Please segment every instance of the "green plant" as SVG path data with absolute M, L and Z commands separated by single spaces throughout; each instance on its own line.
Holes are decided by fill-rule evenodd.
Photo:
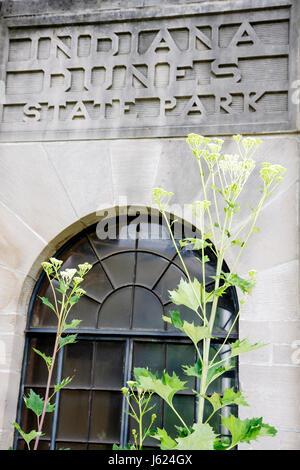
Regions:
M 210 423 L 211 418 L 227 405 L 248 405 L 242 392 L 231 389 L 208 396 L 207 389 L 215 380 L 233 367 L 232 361 L 240 355 L 264 346 L 262 343 L 250 344 L 247 338 L 228 343 L 229 336 L 237 321 L 241 310 L 255 285 L 256 271 L 250 270 L 246 279 L 236 273 L 237 264 L 251 235 L 259 230 L 256 226 L 258 217 L 265 202 L 273 193 L 282 180 L 286 170 L 282 166 L 263 163 L 259 173 L 262 183 L 260 187 L 260 199 L 255 207 L 249 207 L 250 211 L 245 221 L 235 230 L 232 223 L 240 211 L 240 196 L 256 164 L 252 157 L 257 148 L 261 143 L 260 139 L 244 138 L 239 135 L 233 136 L 239 152 L 235 155 L 221 154 L 223 139 L 210 139 L 193 133 L 186 139 L 198 163 L 202 191 L 204 199 L 193 204 L 192 209 L 202 236 L 180 240 L 178 245 L 173 234 L 167 211 L 173 193 L 157 188 L 153 190 L 154 201 L 164 218 L 186 275 L 175 290 L 169 292 L 171 301 L 176 305 L 184 305 L 195 312 L 195 322 L 186 322 L 177 310 L 162 318 L 184 333 L 191 340 L 198 357 L 196 364 L 182 365 L 185 375 L 196 377 L 200 382 L 200 392 L 193 391 L 198 401 L 198 420 L 189 428 L 173 405 L 173 398 L 176 393 L 185 389 L 186 382 L 182 381 L 175 373 L 171 375 L 164 371 L 161 378 L 147 368 L 135 370 L 135 377 L 144 393 L 149 392 L 159 395 L 168 405 L 178 417 L 178 438 L 172 439 L 164 429 L 157 429 L 153 437 L 159 440 L 162 449 L 230 450 L 238 444 L 251 441 L 263 436 L 274 436 L 277 432 L 274 427 L 264 423 L 262 418 L 257 418 L 241 420 L 232 414 L 228 417 L 221 416 L 222 423 L 230 433 L 231 438 L 223 439 L 219 438 Z M 210 356 L 211 346 L 219 299 L 231 287 L 237 288 L 241 291 L 240 310 L 236 315 L 224 340 L 213 357 Z M 182 247 L 189 247 L 200 252 L 199 263 L 203 282 L 191 277 L 181 254 Z M 237 251 L 236 257 L 229 272 L 222 271 L 226 252 L 234 247 Z M 209 276 L 206 267 L 211 252 L 216 258 L 216 276 Z M 204 422 L 204 405 L 206 401 L 211 407 L 210 415 Z M 206 285 L 212 278 L 214 282 L 214 289 L 206 292 Z M 225 346 L 229 352 L 226 357 L 222 356 Z
M 33 450 L 37 450 L 40 438 L 43 434 L 42 433 L 45 415 L 55 410 L 55 401 L 51 402 L 57 392 L 71 382 L 72 378 L 68 377 L 64 379 L 59 383 L 54 386 L 53 392 L 50 396 L 50 386 L 56 358 L 58 351 L 68 344 L 76 343 L 77 334 L 66 334 L 66 330 L 76 329 L 82 320 L 73 319 L 68 325 L 67 319 L 71 309 L 86 292 L 79 286 L 83 281 L 86 274 L 92 267 L 89 263 L 80 264 L 77 269 L 67 269 L 63 271 L 59 270 L 64 262 L 51 257 L 49 262 L 43 262 L 42 265 L 50 284 L 54 301 L 54 305 L 45 297 L 40 297 L 43 304 L 50 308 L 57 318 L 57 328 L 53 352 L 52 356 L 48 356 L 42 352 L 34 348 L 34 352 L 40 356 L 44 361 L 48 371 L 47 382 L 44 399 L 33 391 L 35 390 L 30 389 L 29 395 L 22 397 L 27 408 L 31 410 L 36 416 L 37 422 L 37 430 L 33 430 L 28 433 L 24 432 L 18 423 L 14 422 L 13 425 L 20 434 L 26 443 L 30 451 L 30 444 L 34 439 L 34 445 Z M 58 298 L 57 293 L 59 294 L 60 298 Z
M 134 428 L 132 432 L 134 443 L 133 445 L 127 444 L 126 449 L 113 444 L 113 450 L 143 450 L 143 443 L 147 436 L 151 435 L 151 428 L 156 418 L 156 414 L 151 414 L 150 423 L 148 423 L 146 428 L 143 428 L 143 419 L 145 415 L 151 411 L 154 407 L 149 405 L 153 393 L 151 390 L 148 394 L 140 385 L 138 374 L 138 370 L 136 367 L 135 374 L 138 381 L 128 381 L 127 383 L 128 387 L 123 387 L 121 390 L 127 401 L 130 412 L 128 410 L 127 413 L 138 425 L 138 431 Z

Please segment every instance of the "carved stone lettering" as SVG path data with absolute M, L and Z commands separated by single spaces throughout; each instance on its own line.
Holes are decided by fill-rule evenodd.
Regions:
M 41 139 L 86 137 L 159 136 L 185 135 L 192 131 L 211 133 L 235 130 L 244 127 L 259 131 L 262 125 L 289 127 L 288 109 L 290 45 L 290 8 L 274 8 L 268 11 L 229 12 L 224 14 L 197 15 L 163 19 L 46 27 L 9 28 L 7 43 L 7 59 L 5 67 L 5 88 L 0 107 L 0 128 L 2 135 L 9 135 L 12 128 L 26 139 L 33 135 Z

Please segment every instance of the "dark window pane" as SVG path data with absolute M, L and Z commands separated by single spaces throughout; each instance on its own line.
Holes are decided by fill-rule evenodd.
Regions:
M 84 342 L 82 341 L 65 347 L 64 353 L 63 366 L 63 377 L 74 377 L 68 386 L 70 388 L 89 388 L 91 385 L 91 370 L 92 364 L 93 344 L 90 342 Z
M 149 343 L 135 342 L 134 347 L 134 367 L 149 367 L 149 370 L 154 373 L 157 371 L 161 374 L 165 367 L 165 345 L 160 343 Z
M 64 450 L 68 449 L 73 450 L 86 450 L 86 446 L 88 446 L 84 443 L 64 442 L 57 442 L 55 448 L 57 450 Z
M 90 439 L 91 441 L 118 442 L 120 438 L 120 432 L 122 397 L 121 393 L 115 392 L 97 391 L 93 392 L 92 407 L 91 418 Z
M 50 441 L 48 440 L 43 440 L 43 438 L 40 438 L 38 446 L 38 450 L 50 450 Z M 23 450 L 27 451 L 28 449 L 28 447 L 26 443 L 22 438 L 18 439 L 17 450 Z M 35 441 L 33 439 L 30 443 L 30 449 L 33 450 L 34 444 Z
M 182 381 L 187 382 L 185 386 L 190 390 L 195 388 L 195 379 L 184 374 L 182 368 L 183 365 L 187 365 L 194 364 L 195 360 L 195 350 L 193 345 L 181 344 L 167 344 L 167 363 L 166 370 L 170 375 L 174 372 Z
M 32 386 L 46 386 L 47 381 L 48 377 L 48 370 L 45 362 L 43 358 L 33 351 L 33 347 L 43 353 L 47 356 L 52 356 L 53 352 L 54 345 L 55 339 L 54 335 L 52 336 L 34 338 L 30 339 L 29 343 L 28 352 L 28 359 L 26 371 L 25 381 L 25 385 Z M 56 382 L 57 365 L 55 365 L 51 383 L 52 385 Z
M 94 381 L 93 386 L 99 388 L 115 388 L 120 389 L 123 385 L 125 350 L 125 343 L 116 341 L 101 341 L 96 344 L 96 351 L 94 375 Z
M 165 303 L 170 300 L 169 297 L 169 290 L 173 290 L 176 289 L 181 279 L 185 277 L 184 273 L 177 267 L 175 265 L 171 265 L 164 274 L 162 278 L 156 286 L 155 290 L 161 298 L 163 303 Z
M 57 438 L 63 440 L 86 440 L 87 436 L 88 428 L 89 393 L 86 391 L 62 390 L 60 396 L 59 414 L 58 421 Z
M 188 396 L 176 394 L 174 397 L 173 402 L 174 407 L 189 428 L 192 425 L 195 419 L 194 411 L 195 407 L 195 400 L 193 396 Z M 178 436 L 178 432 L 174 425 L 182 427 L 183 425 L 176 415 L 170 407 L 166 405 L 165 407 L 164 422 L 164 426 L 169 435 L 174 438 Z
M 164 323 L 162 318 L 163 312 L 163 307 L 161 303 L 154 293 L 143 288 L 136 287 L 134 291 L 134 309 L 133 324 L 133 328 L 139 329 L 162 330 L 164 329 Z
M 150 288 L 156 283 L 166 267 L 168 266 L 169 262 L 163 258 L 149 253 L 138 253 L 137 257 L 137 261 L 136 284 L 142 284 Z
M 103 270 L 99 264 L 97 264 L 85 275 L 84 281 L 81 285 L 86 292 L 88 296 L 92 297 L 95 301 L 101 302 L 104 298 L 112 289 L 111 285 L 108 280 Z
M 98 223 L 96 232 L 91 233 L 89 237 L 98 255 L 101 259 L 114 252 L 118 251 L 122 251 L 130 249 L 134 249 L 136 242 L 134 234 L 130 233 L 131 237 L 129 239 L 128 233 L 128 229 L 126 224 L 117 224 L 111 219 L 106 225 L 102 223 Z
M 57 323 L 57 318 L 54 312 L 41 301 L 40 297 L 46 297 L 54 306 L 55 304 L 53 293 L 51 287 L 47 278 L 44 278 L 42 282 L 38 292 L 38 296 L 36 297 L 30 323 L 30 326 L 35 328 L 40 327 L 56 327 Z M 59 287 L 58 281 L 53 280 L 53 286 L 55 289 Z M 57 300 L 61 300 L 61 294 L 57 292 L 56 293 Z
M 169 232 L 165 228 L 158 224 L 154 224 L 154 223 L 144 228 L 144 232 L 149 236 L 147 238 L 144 234 L 143 238 L 143 232 L 140 234 L 138 242 L 138 250 L 148 250 L 163 255 L 169 259 L 173 258 L 176 254 L 176 250 L 170 237 Z
M 194 311 L 189 308 L 182 305 L 176 305 L 172 303 L 170 303 L 165 306 L 165 314 L 166 316 L 170 316 L 169 312 L 172 311 L 178 311 L 180 314 L 181 320 L 184 321 L 184 320 L 191 323 L 192 321 L 196 325 L 202 325 L 201 320 Z M 179 330 L 171 324 L 167 322 L 167 330 L 170 331 L 175 331 L 179 332 L 181 330 Z
M 75 242 L 71 247 L 67 249 L 60 255 L 59 259 L 63 260 L 64 262 L 62 266 L 62 270 L 69 268 L 77 268 L 79 264 L 83 264 L 83 263 L 87 262 L 91 264 L 95 264 L 98 260 L 89 242 L 85 236 Z
M 132 298 L 132 287 L 127 287 L 118 290 L 114 292 L 106 299 L 101 308 L 99 315 L 98 328 L 104 328 L 109 329 L 113 328 L 118 329 L 129 329 L 130 327 L 131 310 Z
M 84 296 L 80 298 L 79 302 L 74 305 L 70 311 L 67 319 L 67 323 L 69 323 L 74 319 L 80 319 L 81 321 L 78 328 L 81 329 L 95 329 L 97 324 L 97 319 L 100 306 L 99 303 L 89 298 L 89 297 Z
M 115 288 L 123 285 L 127 285 L 133 283 L 134 275 L 135 257 L 135 253 L 122 253 L 110 257 L 103 260 L 103 267 L 111 280 Z
M 88 446 L 88 450 L 111 450 L 113 445 L 114 444 L 89 444 Z

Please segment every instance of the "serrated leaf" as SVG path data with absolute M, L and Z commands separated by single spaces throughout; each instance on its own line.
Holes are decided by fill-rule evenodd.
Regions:
M 70 324 L 65 323 L 63 328 L 63 332 L 64 331 L 68 329 L 76 329 L 78 326 L 82 321 L 83 320 L 73 319 Z
M 164 316 L 162 316 L 163 320 L 171 324 L 177 328 L 180 329 L 183 327 L 183 322 L 180 317 L 180 313 L 177 311 L 169 311 L 170 317 Z
M 59 390 L 65 387 L 66 386 L 72 381 L 73 377 L 68 377 L 64 379 L 60 382 L 61 383 L 55 385 L 54 389 L 54 393 L 55 393 Z
M 249 342 L 247 338 L 246 338 L 242 340 L 238 340 L 231 344 L 231 353 L 230 357 L 234 357 L 254 350 L 263 347 L 267 345 L 263 343 L 256 343 L 252 345 Z
M 175 373 L 171 376 L 164 371 L 161 380 L 155 376 L 147 369 L 143 369 L 143 373 L 139 373 L 138 377 L 141 387 L 147 390 L 151 390 L 162 398 L 172 407 L 172 401 L 174 396 L 178 391 L 186 389 L 185 385 L 186 382 L 181 381 Z
M 192 244 L 193 246 L 193 250 L 198 251 L 199 251 L 208 247 L 212 247 L 212 244 L 203 239 L 195 238 L 186 238 L 184 239 L 179 241 L 181 247 L 188 246 L 186 245 Z
M 157 434 L 152 435 L 153 438 L 159 440 L 161 444 L 160 448 L 163 450 L 167 450 L 172 449 L 177 446 L 177 444 L 167 433 L 165 429 L 163 429 L 157 428 L 156 433 Z
M 241 289 L 243 293 L 246 293 L 251 294 L 256 282 L 254 277 L 253 277 L 248 280 L 241 277 L 237 274 L 233 273 L 222 273 L 220 277 L 222 279 L 227 283 L 225 284 L 232 286 L 237 287 Z
M 233 364 L 228 364 L 226 365 L 211 365 L 207 372 L 206 387 L 208 387 L 212 382 L 225 373 L 233 368 Z M 190 366 L 187 365 L 183 366 L 184 373 L 189 376 L 193 376 L 197 377 L 201 379 L 202 377 L 202 365 L 200 359 L 198 359 L 196 363 L 194 365 Z
M 45 354 L 38 350 L 34 348 L 32 348 L 35 352 L 37 354 L 43 358 L 46 364 L 48 371 L 50 370 L 52 363 L 52 357 L 50 356 L 46 356 Z
M 129 444 L 127 444 L 125 448 L 117 445 L 115 444 L 113 444 L 112 450 L 131 450 L 131 448 Z
M 230 432 L 232 436 L 231 448 L 241 442 L 250 443 L 251 440 L 255 440 L 260 437 L 269 436 L 274 436 L 277 434 L 277 430 L 273 427 L 267 424 L 263 423 L 262 418 L 258 418 L 246 419 L 242 420 L 238 418 L 231 414 L 228 418 L 221 417 L 222 423 Z
M 69 344 L 74 343 L 76 342 L 77 334 L 73 334 L 75 335 L 70 335 L 63 337 L 60 338 L 59 343 L 59 347 L 61 348 L 66 345 Z
M 228 363 L 230 364 L 222 365 L 210 365 L 210 368 L 208 369 L 206 386 L 208 387 L 211 383 L 224 374 L 230 370 L 232 370 L 234 366 L 232 363 Z
M 30 388 L 29 396 L 25 396 L 23 397 L 26 407 L 32 410 L 38 417 L 42 415 L 43 410 L 44 406 L 44 399 L 42 398 L 31 389 Z M 46 408 L 46 412 L 52 412 L 56 409 L 54 403 L 53 405 L 48 402 Z
M 224 396 L 219 395 L 218 393 L 214 392 L 212 396 L 204 396 L 204 398 L 210 402 L 213 408 L 214 413 L 215 412 L 224 407 L 230 405 L 234 404 L 237 405 L 249 406 L 241 392 L 234 392 L 233 386 L 231 389 L 225 389 L 223 395 Z
M 51 309 L 56 313 L 55 307 L 52 304 L 49 300 L 48 298 L 44 297 L 39 297 L 42 301 L 44 305 L 45 305 Z
M 214 432 L 212 428 L 209 424 L 195 423 L 192 427 L 193 432 L 187 436 L 182 438 L 180 437 L 176 438 L 177 443 L 178 443 L 174 450 L 214 450 L 214 443 L 217 436 Z
M 214 443 L 214 450 L 226 450 L 230 445 L 230 440 L 229 438 L 225 438 L 223 439 L 216 439 L 216 441 Z
M 201 308 L 205 300 L 207 302 L 211 302 L 214 300 L 210 298 L 210 293 L 207 293 L 200 282 L 196 278 L 191 282 L 186 281 L 182 278 L 176 290 L 169 291 L 170 299 L 174 304 L 179 305 L 184 305 L 192 310 L 197 311 L 200 306 Z
M 169 311 L 170 317 L 165 316 L 161 317 L 167 322 L 172 324 L 186 334 L 190 338 L 192 342 L 196 345 L 205 338 L 212 338 L 209 331 L 209 327 L 199 326 L 194 326 L 194 322 L 190 323 L 186 321 L 182 321 L 180 317 L 180 313 L 175 311 Z
M 14 422 L 13 421 L 13 425 L 22 437 L 26 443 L 28 447 L 29 450 L 30 448 L 30 446 L 29 445 L 31 441 L 37 437 L 41 437 L 43 434 L 34 430 L 30 431 L 30 433 L 25 433 L 21 428 L 18 423 Z

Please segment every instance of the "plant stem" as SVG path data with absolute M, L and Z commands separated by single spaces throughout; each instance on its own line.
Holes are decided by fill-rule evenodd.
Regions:
M 55 361 L 56 356 L 58 348 L 59 340 L 60 335 L 57 332 L 54 348 L 52 357 L 52 361 L 48 376 L 47 384 L 46 389 L 44 401 L 44 405 L 40 421 L 38 428 L 38 432 L 41 432 L 43 426 L 48 400 L 52 375 L 54 367 Z M 40 436 L 36 436 L 35 442 L 33 450 L 37 450 L 38 445 Z

